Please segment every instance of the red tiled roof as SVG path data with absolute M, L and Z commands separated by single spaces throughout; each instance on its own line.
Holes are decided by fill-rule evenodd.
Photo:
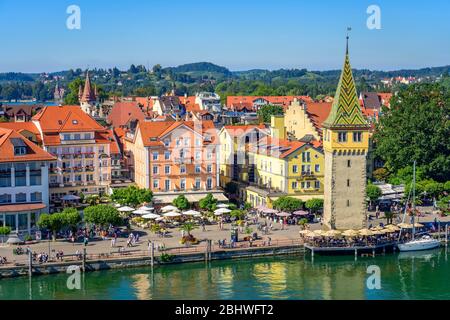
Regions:
M 199 122 L 189 121 L 155 121 L 151 122 L 142 122 L 138 124 L 139 129 L 143 140 L 144 146 L 160 146 L 164 144 L 160 139 L 175 129 L 184 125 L 193 130 L 197 131 L 196 126 L 197 123 L 201 124 L 202 128 L 200 134 L 209 133 L 211 137 L 211 144 L 218 140 L 215 134 L 214 125 L 212 121 L 203 121 Z
M 141 121 L 141 122 L 145 120 L 145 116 L 143 112 L 139 107 L 138 102 L 131 101 L 129 102 L 116 102 L 113 107 L 110 114 L 109 114 L 107 119 L 110 124 L 114 127 L 120 127 L 129 125 L 129 122 L 135 120 Z
M 252 145 L 251 149 L 252 151 L 273 156 L 280 158 L 285 158 L 300 148 L 306 145 L 313 146 L 317 148 L 320 146 L 316 142 L 311 144 L 306 142 L 296 140 L 292 141 L 285 139 L 274 138 L 267 136 L 261 139 L 255 144 Z
M 232 136 L 239 136 L 244 134 L 254 129 L 264 129 L 266 128 L 264 124 L 260 124 L 258 125 L 227 125 L 223 127 L 226 131 L 227 130 L 231 137 Z
M 11 129 L 16 131 L 19 133 L 26 131 L 30 132 L 36 136 L 38 144 L 42 142 L 42 138 L 38 129 L 34 123 L 32 122 L 0 122 L 0 127 L 2 128 Z
M 106 130 L 90 116 L 83 111 L 80 106 L 73 105 L 69 106 L 48 106 L 44 108 L 37 114 L 33 118 L 34 121 L 38 121 L 44 134 L 52 132 L 68 132 L 91 131 L 101 131 Z
M 248 106 L 249 105 L 253 106 L 254 101 L 258 99 L 262 99 L 266 100 L 270 104 L 280 105 L 286 107 L 296 98 L 303 101 L 307 102 L 311 102 L 314 100 L 308 96 L 228 96 L 226 104 L 228 108 L 233 108 L 233 106 L 244 105 Z
M 306 105 L 306 109 L 307 113 L 313 124 L 319 132 L 321 132 L 322 124 L 327 118 L 331 110 L 332 104 L 333 103 L 321 102 L 307 102 Z
M 16 131 L 10 129 L 0 128 L 0 162 L 8 162 L 49 161 L 55 160 L 55 158 L 47 152 L 26 138 Z M 19 139 L 26 145 L 27 149 L 27 154 L 23 155 L 15 155 L 14 150 L 13 139 Z

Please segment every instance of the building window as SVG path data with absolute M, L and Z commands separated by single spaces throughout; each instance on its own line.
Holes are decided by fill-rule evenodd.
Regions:
M 91 138 L 91 134 L 89 133 L 85 133 L 84 136 L 84 140 L 90 140 Z
M 350 207 L 350 200 L 347 200 L 347 207 Z
M 186 166 L 182 165 L 181 167 L 180 165 L 180 172 L 181 174 L 185 174 L 186 172 Z
M 31 202 L 41 202 L 42 200 L 42 193 L 40 192 L 33 192 L 35 193 L 31 193 Z
M 306 163 L 310 162 L 310 152 L 303 152 L 302 155 L 302 162 L 308 162 Z
M 1 164 L 0 165 L 0 187 L 10 187 L 11 185 L 11 168 L 9 165 Z
M 184 146 L 189 146 L 190 144 L 190 138 L 184 138 Z
M 165 160 L 170 160 L 171 153 L 167 151 L 165 153 Z
M 320 172 L 320 165 L 316 164 L 315 167 L 315 172 Z
M 292 168 L 293 173 L 298 173 L 298 166 L 297 165 L 293 165 Z
M 200 151 L 196 151 L 195 154 L 195 160 L 200 160 L 201 158 L 201 152 Z
M 158 152 L 153 152 L 152 159 L 155 161 L 159 160 L 158 159 Z
M 200 165 L 196 165 L 195 168 L 195 173 L 201 173 L 201 166 Z
M 353 132 L 353 141 L 356 142 L 362 142 L 362 132 Z
M 26 194 L 24 193 L 20 193 L 16 194 L 16 199 L 15 199 L 16 201 L 14 202 L 19 203 L 23 203 L 27 201 L 26 198 Z
M 207 154 L 207 160 L 211 160 L 212 158 L 212 154 L 213 153 L 209 152 Z
M 70 140 L 71 138 L 70 134 L 64 134 L 63 137 L 64 140 Z
M 30 174 L 30 185 L 33 186 L 37 186 L 42 184 L 41 177 L 41 170 L 40 166 L 36 163 L 31 163 L 29 164 Z
M 165 191 L 169 191 L 170 189 L 170 180 L 165 180 Z
M 79 134 L 74 134 L 74 140 L 80 140 L 81 139 L 81 135 Z
M 164 145 L 165 147 L 169 147 L 170 143 L 170 140 L 169 139 L 165 139 L 164 141 Z
M 338 141 L 341 142 L 346 142 L 347 140 L 347 132 L 338 132 Z
M 292 189 L 294 189 L 294 190 L 298 188 L 298 184 L 295 180 L 293 183 L 292 181 Z
M 212 178 L 210 177 L 208 177 L 206 183 L 206 187 L 208 190 L 212 189 Z
M 26 164 L 22 163 L 18 163 L 20 164 L 15 164 L 15 185 L 16 187 L 21 186 L 26 186 Z
M 201 146 L 201 140 L 197 138 L 195 141 L 195 145 L 198 147 L 199 146 Z
M 195 187 L 196 189 L 200 189 L 201 183 L 201 179 L 197 178 L 195 181 Z
M 347 187 L 350 187 L 350 179 L 347 179 Z
M 351 166 L 351 160 L 347 160 L 347 167 L 350 168 Z
M 152 169 L 153 174 L 158 174 L 159 173 L 159 169 L 158 166 L 153 166 L 153 171 Z
M 11 203 L 11 194 L 1 194 L 0 197 L 0 203 Z
M 159 187 L 159 180 L 155 179 L 157 180 L 153 180 L 153 187 L 154 189 L 158 189 Z
M 320 186 L 320 181 L 315 181 L 315 189 L 320 189 L 321 185 Z
M 185 179 L 181 179 L 180 182 L 180 188 L 181 190 L 185 190 L 186 186 L 186 181 Z
M 306 183 L 306 189 L 310 189 L 311 187 L 311 183 L 312 182 L 308 181 Z
M 207 166 L 207 173 L 212 173 L 212 165 L 210 164 L 208 165 Z
M 302 174 L 310 174 L 311 172 L 311 165 L 302 165 Z
M 14 155 L 18 156 L 22 155 L 26 155 L 27 154 L 26 147 L 20 146 L 18 147 L 14 147 Z
M 170 174 L 170 167 L 171 166 L 167 165 L 165 167 L 165 174 Z

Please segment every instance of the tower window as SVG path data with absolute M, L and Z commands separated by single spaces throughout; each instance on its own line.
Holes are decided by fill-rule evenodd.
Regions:
M 350 207 L 350 200 L 347 200 L 347 207 Z
M 353 141 L 356 142 L 361 142 L 362 140 L 362 132 L 353 132 Z
M 350 187 L 350 179 L 347 179 L 347 187 Z
M 347 160 L 347 167 L 349 167 L 350 169 L 351 165 L 351 160 Z
M 338 141 L 341 142 L 346 142 L 347 140 L 347 132 L 338 132 Z

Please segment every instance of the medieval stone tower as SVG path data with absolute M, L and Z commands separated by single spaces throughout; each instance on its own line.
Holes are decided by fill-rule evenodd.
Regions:
M 362 229 L 366 223 L 366 170 L 367 154 L 369 146 L 369 126 L 361 111 L 349 59 L 348 48 L 348 38 L 344 65 L 330 114 L 323 124 L 323 140 L 325 156 L 324 207 L 324 225 L 330 229 Z

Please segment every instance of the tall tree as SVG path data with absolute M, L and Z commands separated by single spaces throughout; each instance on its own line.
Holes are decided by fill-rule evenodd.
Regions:
M 417 84 L 402 89 L 392 98 L 390 109 L 385 109 L 377 127 L 377 131 L 374 137 L 377 147 L 376 152 L 385 162 L 388 169 L 395 174 L 399 170 L 409 165 L 415 160 L 419 166 L 424 169 L 427 176 L 438 181 L 445 181 L 450 175 L 450 94 L 448 90 L 438 84 Z

